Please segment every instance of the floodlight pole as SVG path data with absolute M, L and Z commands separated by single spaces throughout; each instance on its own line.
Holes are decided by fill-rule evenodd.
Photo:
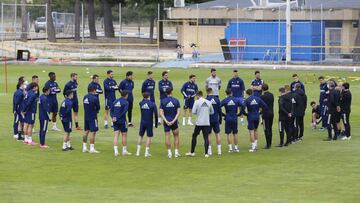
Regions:
M 15 0 L 15 6 L 14 13 L 15 17 L 14 22 L 14 28 L 15 28 L 14 32 L 15 36 L 14 41 L 14 46 L 15 58 L 17 58 L 17 52 L 16 54 L 17 44 L 17 1 Z
M 291 62 L 291 7 L 290 0 L 287 0 L 286 5 L 286 63 L 287 63 Z

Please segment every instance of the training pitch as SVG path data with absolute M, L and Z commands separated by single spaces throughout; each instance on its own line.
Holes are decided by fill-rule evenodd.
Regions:
M 213 156 L 205 159 L 203 155 L 203 143 L 202 136 L 198 136 L 197 156 L 193 158 L 185 157 L 185 152 L 189 151 L 193 127 L 180 125 L 180 152 L 183 157 L 168 159 L 164 141 L 163 127 L 159 126 L 155 131 L 155 135 L 150 150 L 152 157 L 146 159 L 143 155 L 146 146 L 142 146 L 141 157 L 134 157 L 139 123 L 139 102 L 141 98 L 140 90 L 147 71 L 152 69 L 156 81 L 160 80 L 162 71 L 168 69 L 77 67 L 16 65 L 8 65 L 9 95 L 0 95 L 0 202 L 308 202 L 358 202 L 360 198 L 360 126 L 360 103 L 358 96 L 360 92 L 360 73 L 349 72 L 261 70 L 261 78 L 270 85 L 270 90 L 275 96 L 275 114 L 273 132 L 273 146 L 277 145 L 279 141 L 277 122 L 278 108 L 277 104 L 278 88 L 291 82 L 293 73 L 298 73 L 301 81 L 305 82 L 308 104 L 313 100 L 318 102 L 319 86 L 316 78 L 321 75 L 338 77 L 349 82 L 353 97 L 351 118 L 352 132 L 352 140 L 346 141 L 322 142 L 327 135 L 326 131 L 322 132 L 310 129 L 310 119 L 311 109 L 309 105 L 306 112 L 304 140 L 300 143 L 284 148 L 261 149 L 265 142 L 262 127 L 259 127 L 259 152 L 249 153 L 249 136 L 246 127 L 239 124 L 240 153 L 227 153 L 226 138 L 223 133 L 224 125 L 221 126 L 223 153 L 221 157 L 216 156 L 215 136 L 212 135 Z M 97 135 L 96 146 L 100 154 L 85 154 L 81 152 L 82 143 L 81 132 L 74 130 L 71 136 L 75 151 L 61 152 L 63 133 L 49 130 L 46 140 L 51 149 L 41 149 L 37 146 L 27 146 L 13 139 L 12 125 L 13 121 L 12 108 L 12 96 L 19 76 L 25 76 L 29 82 L 32 75 L 38 75 L 40 79 L 40 90 L 48 79 L 47 74 L 51 71 L 56 72 L 58 83 L 62 90 L 72 71 L 79 74 L 78 94 L 81 101 L 85 94 L 92 74 L 99 74 L 101 86 L 108 69 L 113 69 L 116 82 L 125 78 L 125 72 L 131 69 L 134 73 L 135 90 L 134 114 L 135 128 L 129 128 L 128 137 L 128 150 L 134 154 L 128 157 L 113 157 L 113 129 L 103 130 L 104 96 L 100 95 L 101 110 L 98 116 L 100 130 Z M 210 74 L 210 69 L 171 69 L 168 75 L 174 86 L 174 96 L 183 101 L 180 91 L 182 84 L 188 81 L 188 74 L 196 74 L 198 87 L 204 91 L 205 81 Z M 248 88 L 256 70 L 239 70 L 239 74 Z M 232 69 L 218 69 L 217 74 L 222 80 L 224 88 L 232 75 Z M 5 93 L 4 71 L 0 76 L 0 93 Z M 83 108 L 80 101 L 80 125 L 83 127 Z M 38 133 L 34 133 L 33 138 L 38 143 Z M 38 132 L 39 123 L 37 116 L 35 128 Z M 58 94 L 59 104 L 63 99 L 63 95 Z M 158 106 L 158 88 L 156 87 L 156 101 Z M 223 87 L 220 98 L 225 96 Z M 58 128 L 62 126 L 58 118 Z

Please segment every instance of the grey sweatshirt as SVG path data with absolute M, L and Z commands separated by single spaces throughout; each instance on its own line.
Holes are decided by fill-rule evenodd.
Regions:
M 213 91 L 213 95 L 219 96 L 217 95 L 219 95 L 219 91 L 221 87 L 221 79 L 218 77 L 216 76 L 214 79 L 211 75 L 206 81 L 206 85 L 207 87 L 212 89 Z
M 212 105 L 211 102 L 201 97 L 197 100 L 196 100 L 192 109 L 192 113 L 196 115 L 197 115 L 196 123 L 196 126 L 210 126 L 210 115 L 214 114 L 214 110 Z

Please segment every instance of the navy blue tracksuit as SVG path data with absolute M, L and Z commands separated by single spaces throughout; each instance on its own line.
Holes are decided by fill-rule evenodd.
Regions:
M 68 98 L 66 98 L 62 103 L 59 111 L 59 115 L 61 119 L 64 129 L 64 131 L 68 133 L 72 132 L 72 110 L 72 101 Z
M 259 97 L 252 95 L 251 96 L 247 98 L 244 102 L 244 106 L 242 112 L 244 112 L 246 106 L 247 110 L 248 129 L 249 130 L 257 130 L 259 123 L 260 116 L 259 109 L 262 108 L 265 112 L 268 108 L 264 101 Z
M 19 123 L 23 123 L 23 119 L 21 113 L 21 105 L 24 100 L 24 92 L 22 89 L 18 89 L 14 92 L 13 97 L 13 108 L 14 118 L 14 122 L 13 126 L 14 134 L 15 135 L 19 134 L 18 129 L 18 127 Z
M 323 128 L 327 128 L 327 119 L 328 115 L 327 110 L 327 102 L 326 104 L 328 91 L 327 83 L 323 83 L 321 84 L 320 85 L 320 93 L 319 102 L 320 108 L 321 110 L 319 115 L 321 116 L 322 122 L 322 126 Z
M 78 84 L 77 81 L 70 80 L 65 86 L 63 90 L 64 97 L 67 91 L 72 91 L 73 93 L 73 99 L 71 99 L 72 103 L 72 107 L 74 112 L 77 113 L 79 109 L 79 107 L 77 91 Z
M 104 97 L 105 95 L 105 109 L 108 110 L 110 109 L 113 103 L 116 99 L 116 91 L 119 89 L 117 84 L 115 80 L 111 78 L 106 78 L 103 83 L 105 92 Z
M 122 81 L 121 82 L 119 86 L 119 90 L 122 91 L 126 91 L 128 92 L 128 96 L 127 100 L 129 104 L 128 109 L 127 116 L 128 114 L 128 122 L 131 123 L 132 121 L 132 113 L 134 97 L 133 96 L 134 82 L 132 80 L 126 79 Z
M 110 110 L 110 114 L 112 118 L 116 118 L 116 120 L 117 121 L 113 122 L 114 131 L 119 131 L 123 133 L 127 132 L 128 131 L 127 127 L 126 114 L 128 112 L 128 108 L 129 104 L 127 100 L 123 98 L 118 98 L 120 99 L 115 100 Z
M 155 87 L 156 85 L 154 80 L 153 80 L 148 79 L 144 81 L 142 85 L 141 92 L 141 93 L 145 93 L 146 92 L 150 94 L 150 100 L 155 103 L 155 99 L 154 94 Z
M 232 93 L 232 94 L 234 97 L 243 98 L 244 96 L 245 87 L 244 82 L 241 78 L 237 77 L 229 80 L 227 87 L 227 89 L 231 89 Z
M 237 134 L 238 132 L 238 118 L 237 120 L 239 110 L 244 106 L 243 101 L 241 98 L 237 98 L 232 96 L 229 96 L 227 97 L 221 101 L 221 107 L 224 107 L 225 109 L 225 133 L 227 134 L 234 133 L 232 134 Z
M 39 117 L 40 127 L 39 132 L 40 144 L 43 145 L 45 144 L 45 136 L 47 131 L 48 125 L 49 120 L 50 122 L 50 114 L 49 116 L 50 111 L 50 107 L 47 96 L 44 94 L 43 93 L 40 97 L 39 106 Z
M 158 123 L 158 115 L 157 108 L 154 102 L 151 101 L 147 99 L 143 99 L 139 104 L 141 112 L 141 118 L 139 132 L 139 136 L 144 136 L 146 130 L 146 132 L 148 137 L 153 137 L 153 123 L 155 123 L 155 127 L 157 127 Z

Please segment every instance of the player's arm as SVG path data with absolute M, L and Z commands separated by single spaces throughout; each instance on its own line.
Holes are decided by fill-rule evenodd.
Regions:
M 142 83 L 141 92 L 142 93 L 146 92 L 146 83 L 145 81 Z
M 160 109 L 160 115 L 163 120 L 166 124 L 169 124 L 169 122 L 166 118 L 164 114 L 164 112 L 161 106 Z
M 210 103 L 210 115 L 213 115 L 215 112 L 213 107 Z
M 65 96 L 66 93 L 70 88 L 68 84 L 68 82 L 64 87 L 63 92 L 64 98 L 66 95 Z
M 128 110 L 129 103 L 127 102 L 125 102 L 123 106 L 123 110 L 119 115 L 119 117 L 123 117 L 122 116 L 126 115 L 126 114 Z
M 99 94 L 103 94 L 103 91 L 100 84 L 96 85 L 98 86 L 96 90 L 96 93 Z
M 197 115 L 198 107 L 199 109 L 198 104 L 198 100 L 196 100 L 193 106 L 192 110 L 192 114 Z
M 158 116 L 157 107 L 158 106 L 154 105 L 153 111 L 155 122 L 155 128 L 159 127 L 158 126 Z
M 181 91 L 182 95 L 186 98 L 190 97 L 186 94 L 185 87 L 186 89 L 186 83 L 182 86 Z
M 106 80 L 103 82 L 104 90 L 107 92 L 112 90 L 112 86 L 110 86 L 108 82 Z
M 56 93 L 55 94 L 61 93 L 61 90 L 57 83 L 56 82 L 56 87 L 52 90 Z
M 115 108 L 118 108 L 116 107 L 115 106 L 114 104 L 115 103 L 111 104 L 110 111 L 110 115 L 112 119 L 113 122 L 116 122 L 117 118 L 116 120 L 115 112 Z
M 198 91 L 198 87 L 195 83 L 194 94 L 190 97 L 193 97 L 193 99 L 196 95 Z
M 222 83 L 221 79 L 219 79 L 218 84 L 219 88 L 218 88 L 220 91 Z
M 181 108 L 179 106 L 177 109 L 177 113 L 175 117 L 170 123 L 171 125 L 175 123 L 179 117 L 181 112 Z

